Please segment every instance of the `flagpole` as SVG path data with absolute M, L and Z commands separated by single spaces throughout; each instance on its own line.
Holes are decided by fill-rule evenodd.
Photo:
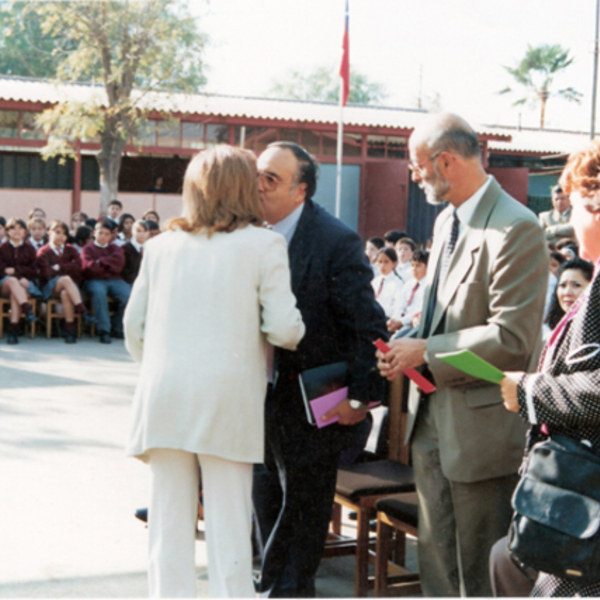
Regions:
M 340 87 L 339 114 L 337 134 L 337 152 L 336 187 L 335 214 L 336 218 L 340 218 L 341 202 L 342 167 L 343 134 L 343 80 L 340 76 Z
M 339 102 L 339 112 L 337 136 L 337 144 L 336 161 L 337 165 L 336 174 L 336 187 L 335 216 L 340 219 L 341 207 L 342 164 L 343 146 L 343 108 L 348 100 L 350 81 L 349 52 L 349 17 L 348 0 L 345 0 L 344 21 L 345 25 L 342 46 L 342 57 L 339 74 L 340 79 Z

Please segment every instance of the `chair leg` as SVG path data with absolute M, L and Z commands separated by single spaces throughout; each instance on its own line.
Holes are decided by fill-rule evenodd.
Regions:
M 331 531 L 337 535 L 341 535 L 341 519 L 342 509 L 341 504 L 335 503 L 333 505 L 331 521 Z
M 375 572 L 375 582 L 374 597 L 387 597 L 388 558 L 389 552 L 391 528 L 378 518 L 377 523 L 376 551 Z
M 370 507 L 361 506 L 357 513 L 356 563 L 355 572 L 355 597 L 366 597 L 368 594 L 368 568 L 369 530 L 369 519 Z

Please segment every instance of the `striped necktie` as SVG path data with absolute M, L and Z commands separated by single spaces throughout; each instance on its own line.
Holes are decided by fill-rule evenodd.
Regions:
M 441 288 L 444 284 L 451 262 L 459 232 L 459 223 L 460 223 L 455 209 L 453 212 L 453 218 L 450 235 L 445 245 L 439 274 L 437 290 L 438 294 L 441 290 Z

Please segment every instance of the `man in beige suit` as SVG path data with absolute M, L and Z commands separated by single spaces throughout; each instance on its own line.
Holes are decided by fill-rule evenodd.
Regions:
M 411 443 L 419 503 L 419 563 L 424 596 L 491 596 L 487 561 L 492 544 L 507 532 L 511 514 L 510 501 L 525 443 L 525 426 L 519 418 L 504 411 L 499 387 L 465 375 L 435 357 L 439 353 L 468 349 L 505 371 L 533 366 L 538 351 L 549 261 L 543 234 L 534 214 L 508 195 L 483 169 L 477 135 L 465 121 L 455 115 L 443 114 L 433 116 L 415 130 L 410 139 L 411 175 L 424 191 L 429 203 L 451 203 L 436 219 L 419 338 L 390 341 L 391 352 L 378 355 L 381 374 L 391 380 L 407 367 L 421 367 L 438 389 L 427 397 L 411 387 L 407 438 Z
M 557 185 L 552 188 L 552 200 L 553 210 L 542 212 L 538 215 L 539 221 L 545 232 L 546 238 L 549 243 L 555 244 L 564 238 L 575 239 L 573 227 L 570 223 L 571 211 L 570 200 L 568 194 L 565 194 L 560 186 Z

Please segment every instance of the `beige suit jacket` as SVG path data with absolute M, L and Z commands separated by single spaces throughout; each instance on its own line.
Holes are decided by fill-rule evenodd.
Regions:
M 431 414 L 438 428 L 441 466 L 446 478 L 459 482 L 473 482 L 516 473 L 523 455 L 525 426 L 519 416 L 503 408 L 499 387 L 471 377 L 437 359 L 436 354 L 467 348 L 504 371 L 534 370 L 541 345 L 541 328 L 548 274 L 548 256 L 542 231 L 534 214 L 503 191 L 493 178 L 468 224 L 459 236 L 446 281 L 436 302 L 426 356 L 438 390 L 428 398 Z M 430 302 L 431 287 L 451 225 L 453 208 L 449 206 L 436 220 L 424 302 L 424 315 Z M 411 384 L 407 440 L 412 435 L 421 400 L 418 391 Z M 424 317 L 419 335 L 423 335 Z
M 570 209 L 567 214 L 560 214 L 554 210 L 539 213 L 538 218 L 540 223 L 545 232 L 546 238 L 549 242 L 554 243 L 558 242 L 563 238 L 575 239 L 573 225 L 570 223 L 571 211 Z

